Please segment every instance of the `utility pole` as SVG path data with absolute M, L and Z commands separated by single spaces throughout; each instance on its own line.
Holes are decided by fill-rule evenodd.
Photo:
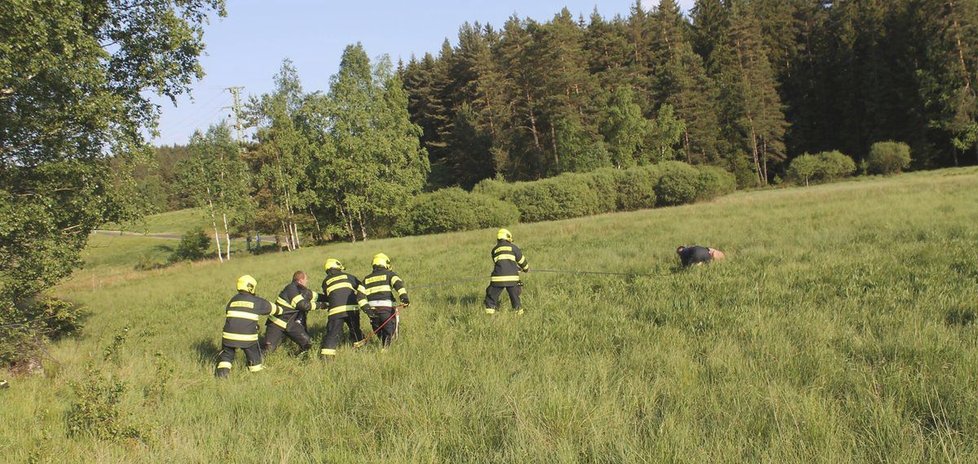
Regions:
M 240 101 L 240 91 L 245 88 L 241 86 L 235 86 L 224 89 L 231 94 L 233 100 L 232 105 L 229 109 L 232 110 L 235 121 L 236 139 L 241 150 L 243 150 L 243 137 L 242 132 L 243 132 L 240 115 L 241 110 Z

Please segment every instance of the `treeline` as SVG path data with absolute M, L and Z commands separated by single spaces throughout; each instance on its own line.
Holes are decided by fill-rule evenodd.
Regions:
M 255 129 L 254 140 L 244 143 L 234 129 L 223 123 L 193 134 L 186 149 L 157 151 L 157 156 L 171 156 L 173 150 L 182 153 L 174 169 L 176 178 L 168 191 L 179 192 L 176 202 L 200 208 L 209 220 L 219 257 L 230 260 L 231 237 L 273 233 L 288 250 L 299 248 L 307 238 L 315 242 L 338 239 L 359 240 L 388 233 L 406 200 L 423 189 L 429 170 L 427 154 L 420 144 L 420 128 L 411 123 L 407 109 L 407 94 L 392 64 L 385 56 L 372 65 L 360 43 L 345 48 L 338 73 L 332 77 L 328 92 L 305 92 L 292 63 L 286 59 L 275 79 L 276 87 L 272 93 L 251 97 L 243 110 L 241 128 Z M 152 191 L 154 176 L 145 176 L 139 184 Z
M 663 0 L 649 12 L 637 2 L 627 17 L 603 18 L 596 10 L 586 21 L 564 9 L 546 24 L 513 16 L 500 29 L 476 23 L 461 26 L 454 46 L 447 39 L 439 53 L 410 60 L 401 71 L 409 96 L 411 119 L 423 129 L 422 141 L 431 156 L 431 188 L 454 185 L 470 188 L 483 179 L 529 180 L 609 166 L 626 167 L 673 159 L 720 166 L 736 174 L 740 186 L 766 184 L 784 175 L 790 159 L 803 154 L 839 150 L 862 163 L 873 143 L 890 139 L 910 144 L 917 169 L 978 162 L 976 86 L 978 81 L 978 0 L 829 1 L 825 0 L 698 0 L 687 18 L 673 0 Z

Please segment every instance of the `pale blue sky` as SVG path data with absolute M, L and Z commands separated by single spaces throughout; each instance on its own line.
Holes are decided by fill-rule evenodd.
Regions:
M 262 94 L 272 89 L 272 81 L 284 58 L 292 58 L 306 91 L 327 90 L 330 76 L 336 73 L 342 51 L 347 45 L 360 41 L 372 59 L 386 53 L 395 62 L 430 52 L 437 55 L 442 43 L 446 38 L 454 44 L 459 26 L 466 22 L 478 22 L 500 28 L 508 17 L 514 14 L 543 22 L 550 19 L 565 6 L 576 16 L 582 13 L 586 19 L 595 8 L 606 18 L 627 15 L 634 0 L 434 0 L 412 1 L 244 0 L 227 0 L 228 17 L 213 20 L 205 29 L 206 55 L 200 59 L 207 75 L 193 86 L 193 98 L 181 97 L 176 108 L 168 100 L 156 99 L 161 106 L 160 137 L 151 142 L 155 144 L 186 144 L 195 129 L 202 129 L 229 116 L 232 98 L 225 88 L 233 86 L 244 86 L 243 96 Z M 694 0 L 680 0 L 679 4 L 687 12 Z M 645 9 L 658 4 L 658 0 L 642 0 Z

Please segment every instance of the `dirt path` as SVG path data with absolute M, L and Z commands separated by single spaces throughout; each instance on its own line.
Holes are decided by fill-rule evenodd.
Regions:
M 104 236 L 135 236 L 171 240 L 181 240 L 181 234 L 173 233 L 143 233 L 127 231 L 113 230 L 100 230 L 96 229 L 91 233 Z M 263 236 L 261 239 L 261 243 L 270 244 L 276 243 L 274 237 Z M 244 239 L 236 238 L 232 242 L 244 242 Z

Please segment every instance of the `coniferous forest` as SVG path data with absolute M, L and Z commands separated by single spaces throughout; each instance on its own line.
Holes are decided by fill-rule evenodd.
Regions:
M 656 8 L 643 9 L 638 1 L 627 17 L 606 18 L 597 10 L 588 17 L 576 17 L 565 9 L 545 23 L 513 16 L 503 25 L 464 24 L 453 42 L 446 39 L 439 53 L 414 57 L 401 68 L 412 120 L 423 129 L 422 141 L 431 162 L 430 188 L 459 184 L 469 188 L 482 179 L 533 180 L 571 171 L 586 171 L 605 166 L 625 167 L 672 159 L 721 166 L 735 174 L 741 186 L 766 185 L 784 176 L 788 161 L 805 153 L 839 150 L 860 162 L 873 143 L 892 139 L 911 145 L 916 169 L 978 163 L 976 85 L 978 66 L 978 2 L 971 0 L 698 0 L 686 17 L 673 0 L 662 0 Z

